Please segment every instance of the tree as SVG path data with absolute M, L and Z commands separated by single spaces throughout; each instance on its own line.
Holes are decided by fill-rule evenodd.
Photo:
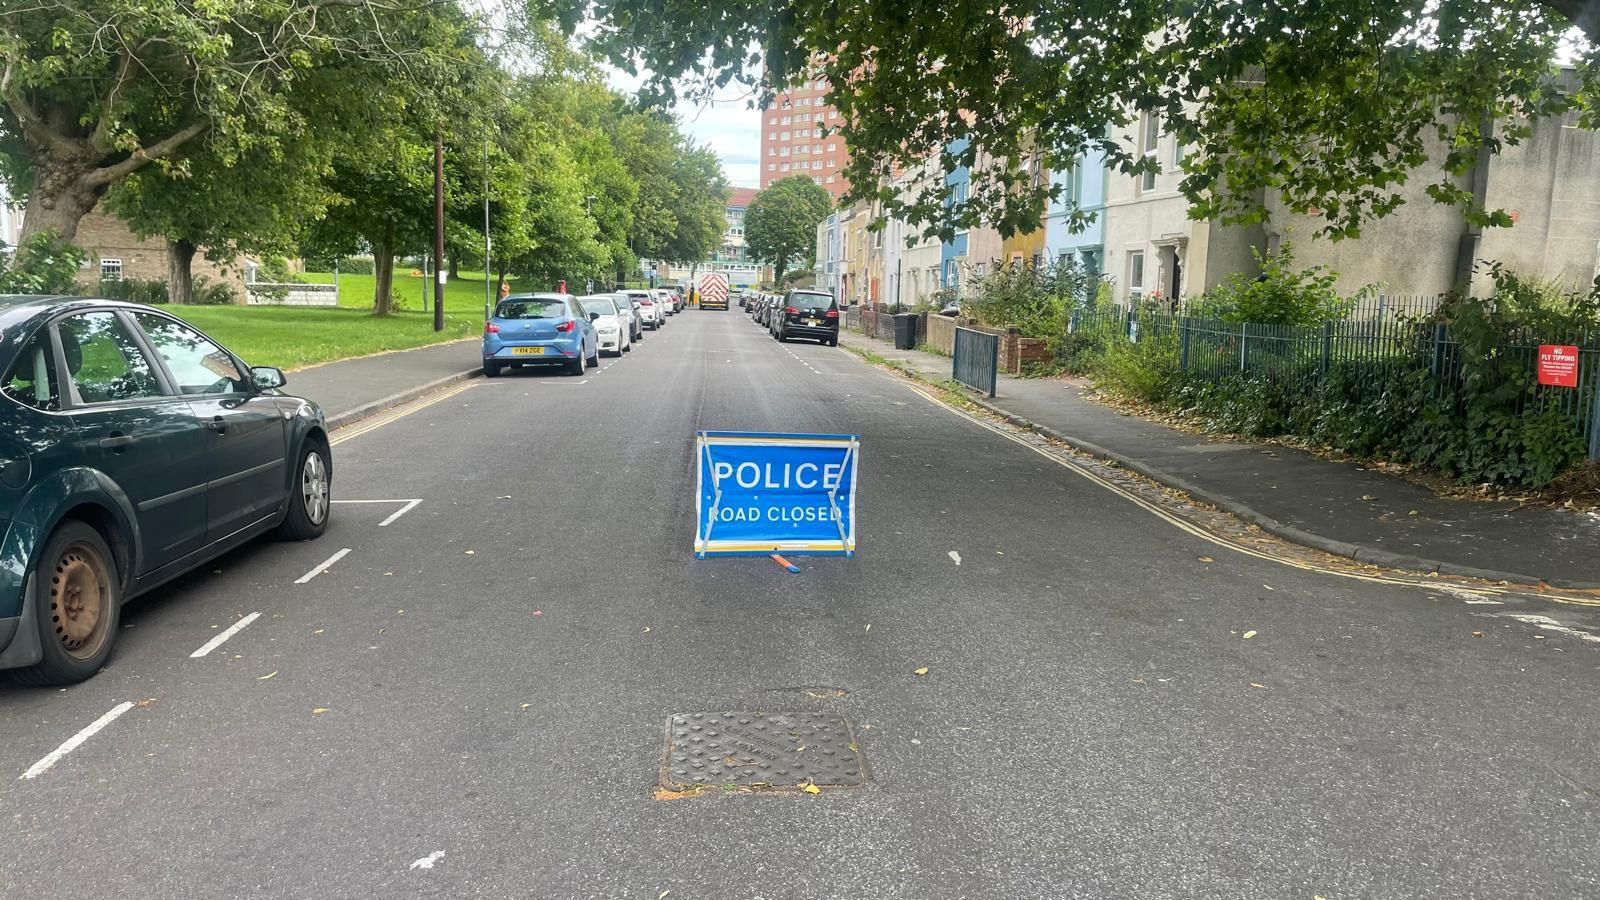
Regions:
M 775 282 L 780 283 L 791 261 L 813 258 L 815 252 L 817 226 L 828 214 L 833 204 L 831 195 L 807 176 L 792 176 L 780 180 L 758 193 L 745 212 L 744 233 L 746 247 L 752 258 L 773 265 Z
M 730 191 L 718 157 L 710 148 L 693 145 L 681 138 L 669 175 L 673 190 L 669 209 L 674 219 L 674 226 L 660 257 L 674 263 L 694 265 L 708 258 L 719 246 L 726 229 L 726 206 Z
M 1435 201 L 1460 205 L 1475 224 L 1510 224 L 1506 213 L 1487 209 L 1462 184 L 1477 161 L 1527 137 L 1531 118 L 1578 110 L 1594 123 L 1600 5 L 1588 0 L 1355 0 L 1337 3 L 1239 3 L 1222 0 L 1091 0 L 1076 2 L 968 0 L 709 4 L 692 0 L 599 0 L 593 43 L 612 58 L 652 72 L 651 94 L 670 98 L 687 69 L 701 68 L 705 86 L 743 80 L 760 65 L 765 100 L 788 83 L 819 74 L 842 118 L 828 122 L 851 146 L 846 202 L 874 198 L 892 215 L 934 225 L 943 237 L 986 220 L 1007 234 L 1033 230 L 1057 187 L 1033 184 L 1013 163 L 1036 144 L 1049 168 L 1062 170 L 1092 147 L 1123 173 L 1143 173 L 1162 163 L 1116 138 L 1114 129 L 1152 115 L 1187 148 L 1183 187 L 1196 215 L 1231 222 L 1261 221 L 1268 193 L 1277 193 L 1295 212 L 1321 211 L 1331 237 L 1357 236 L 1364 221 L 1394 211 L 1408 180 L 1421 173 Z M 939 182 L 906 201 L 880 188 L 885 175 L 933 156 L 948 170 L 977 164 L 969 197 L 956 198 Z M 1585 35 L 1574 44 L 1580 60 L 1571 79 L 1553 74 L 1572 27 Z M 556 0 L 569 22 L 584 3 Z M 653 28 L 631 27 L 648 16 Z
M 396 78 L 423 64 L 424 32 L 435 17 L 421 7 L 374 0 L 296 0 L 195 4 L 126 2 L 122 0 L 57 0 L 47 3 L 10 5 L 0 16 L 0 170 L 15 194 L 27 194 L 27 233 L 50 230 L 71 241 L 80 221 L 110 189 L 151 164 L 167 164 L 202 140 L 225 154 L 297 129 L 305 120 L 287 99 L 297 81 L 323 67 L 353 60 L 389 69 Z

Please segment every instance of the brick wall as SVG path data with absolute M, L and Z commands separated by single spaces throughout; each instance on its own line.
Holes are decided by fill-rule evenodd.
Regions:
M 87 253 L 86 267 L 79 272 L 78 283 L 87 289 L 96 289 L 100 280 L 102 259 L 121 259 L 122 278 L 166 282 L 169 275 L 167 242 L 162 239 L 141 239 L 121 220 L 98 209 L 81 220 L 75 243 Z M 212 283 L 227 283 L 241 302 L 246 295 L 241 265 L 227 268 L 206 260 L 203 250 L 196 253 L 191 267 L 197 283 L 201 277 Z

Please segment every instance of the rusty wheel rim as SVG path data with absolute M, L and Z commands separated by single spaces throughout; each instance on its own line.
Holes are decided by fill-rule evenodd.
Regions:
M 56 562 L 50 582 L 50 611 L 54 633 L 69 656 L 78 659 L 88 659 L 96 655 L 105 641 L 109 623 L 111 602 L 109 570 L 97 550 L 86 543 L 76 542 L 67 547 Z

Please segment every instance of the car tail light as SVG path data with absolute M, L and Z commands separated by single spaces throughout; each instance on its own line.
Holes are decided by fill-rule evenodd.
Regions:
M 798 315 L 800 311 L 797 307 L 789 306 L 785 308 L 785 313 L 789 315 Z
M 839 316 L 839 311 L 831 309 L 825 313 L 825 318 L 832 319 L 837 319 Z
M 484 330 L 484 334 L 496 334 L 500 333 L 501 329 L 498 325 L 492 322 L 486 322 Z
M 556 325 L 556 331 L 558 332 L 567 333 L 573 331 L 576 323 L 575 320 L 569 320 Z
M 641 300 L 642 306 L 653 306 L 654 304 L 652 300 L 648 299 Z

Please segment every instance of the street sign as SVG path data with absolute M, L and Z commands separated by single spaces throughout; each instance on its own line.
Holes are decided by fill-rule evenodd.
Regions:
M 855 503 L 860 451 L 858 435 L 753 433 L 704 431 L 697 434 L 697 531 L 694 554 L 701 559 L 714 556 L 765 556 L 769 554 L 851 556 L 855 554 Z
M 1574 345 L 1541 345 L 1539 349 L 1538 362 L 1538 383 L 1544 385 L 1576 388 L 1578 384 L 1578 372 L 1579 348 Z

